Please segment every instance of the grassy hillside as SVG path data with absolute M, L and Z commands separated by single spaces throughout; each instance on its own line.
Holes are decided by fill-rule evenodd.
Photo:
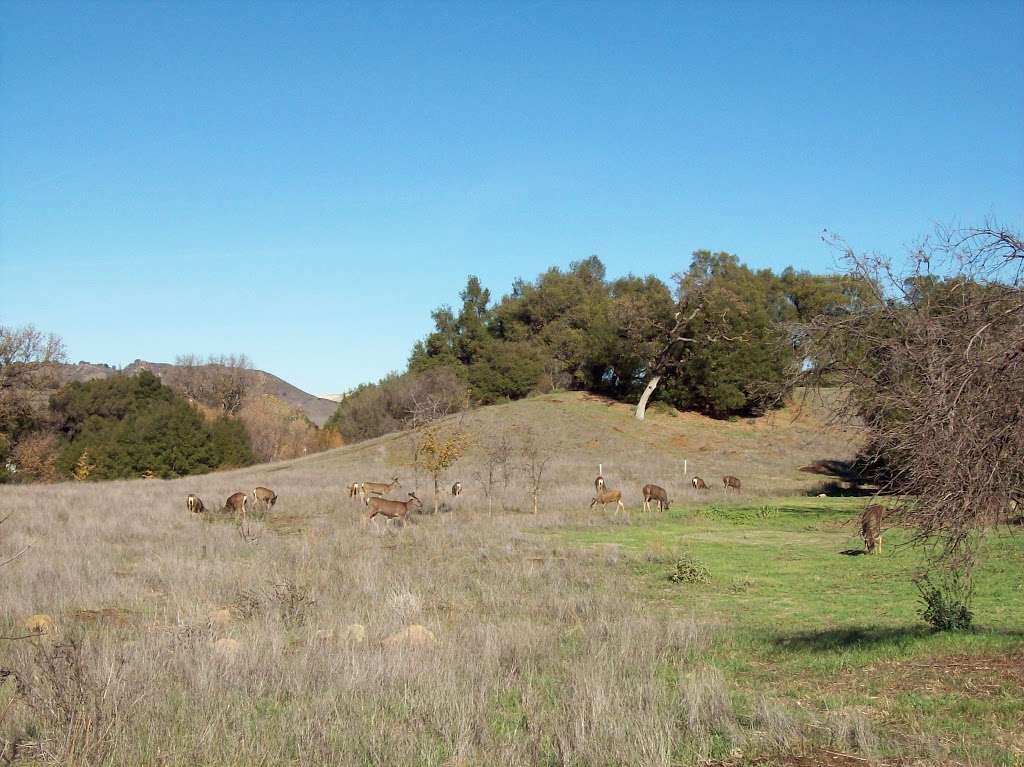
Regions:
M 722 493 L 721 476 L 728 473 L 742 478 L 744 496 L 817 493 L 828 478 L 798 470 L 816 461 L 847 461 L 855 455 L 858 435 L 830 424 L 831 409 L 836 391 L 800 393 L 790 407 L 759 418 L 719 421 L 696 414 L 653 408 L 643 422 L 635 420 L 631 406 L 581 392 L 564 392 L 477 409 L 449 419 L 451 425 L 466 429 L 474 436 L 468 456 L 449 472 L 448 481 L 460 480 L 471 491 L 480 468 L 482 450 L 501 430 L 528 427 L 537 433 L 551 458 L 546 496 L 551 509 L 589 504 L 599 463 L 610 488 L 622 489 L 627 506 L 640 506 L 642 485 L 652 482 L 668 489 L 671 497 L 682 499 L 716 497 Z M 403 488 L 425 491 L 427 478 L 414 476 L 408 467 L 408 437 L 397 433 L 272 468 L 286 478 L 295 467 L 319 467 L 329 476 L 348 480 L 389 478 L 397 474 L 403 481 Z M 523 507 L 522 488 L 512 487 L 504 499 L 507 505 Z M 694 474 L 706 479 L 710 493 L 695 493 L 689 483 Z M 683 474 L 685 459 L 688 475 Z
M 1024 544 L 1019 537 L 996 538 L 978 581 L 978 633 L 941 636 L 923 630 L 907 578 L 919 556 L 890 531 L 881 557 L 855 556 L 854 521 L 863 499 L 772 495 L 806 492 L 823 478 L 795 470 L 807 462 L 849 457 L 849 436 L 828 429 L 817 406 L 748 423 L 654 414 L 646 424 L 634 423 L 627 408 L 579 395 L 560 394 L 482 410 L 464 416 L 479 445 L 453 475 L 468 487 L 447 514 L 415 516 L 408 525 L 361 522 L 366 509 L 344 493 L 347 481 L 391 477 L 406 445 L 401 434 L 291 462 L 185 479 L 4 487 L 0 505 L 0 562 L 30 545 L 29 551 L 0 570 L 0 636 L 21 637 L 34 613 L 52 617 L 54 632 L 33 639 L 0 639 L 0 760 L 17 750 L 23 764 L 302 765 L 805 765 L 1014 764 L 1022 754 L 1024 610 L 1019 600 Z M 523 513 L 525 494 L 516 477 L 491 515 L 471 481 L 483 440 L 507 423 L 528 423 L 540 429 L 555 456 L 540 515 Z M 231 492 L 258 484 L 274 488 L 281 498 L 271 513 L 255 515 L 244 537 L 229 515 L 189 515 L 184 495 L 196 491 L 214 508 Z M 728 471 L 744 478 L 746 495 L 726 500 L 718 487 L 699 499 L 681 488 L 684 455 L 709 478 Z M 611 484 L 627 488 L 630 516 L 585 510 L 599 459 Z M 638 514 L 640 482 L 660 479 L 681 502 L 669 513 Z M 708 566 L 708 583 L 672 583 L 667 576 L 684 553 Z M 398 467 L 405 491 L 418 480 Z

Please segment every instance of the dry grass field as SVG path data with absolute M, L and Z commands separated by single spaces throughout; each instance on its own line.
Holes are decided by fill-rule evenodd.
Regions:
M 822 477 L 796 471 L 808 462 L 852 457 L 850 436 L 829 428 L 815 406 L 754 421 L 722 422 L 654 411 L 644 425 L 633 420 L 627 407 L 576 394 L 559 394 L 472 412 L 462 419 L 477 445 L 445 480 L 462 480 L 467 492 L 440 514 L 414 515 L 410 523 L 363 522 L 364 507 L 346 496 L 349 481 L 398 477 L 428 503 L 427 480 L 405 468 L 406 438 L 390 437 L 293 461 L 183 480 L 7 486 L 0 493 L 0 562 L 30 544 L 29 552 L 0 570 L 0 635 L 0 742 L 0 763 L 99 765 L 464 765 L 904 764 L 978 761 L 972 751 L 888 735 L 869 710 L 839 696 L 815 697 L 813 682 L 797 690 L 772 679 L 756 642 L 734 643 L 745 590 L 721 583 L 705 592 L 666 589 L 662 574 L 682 536 L 736 535 L 732 518 L 690 528 L 706 502 L 725 503 L 718 477 L 728 472 L 744 479 L 744 495 L 729 502 L 759 509 L 771 496 L 815 494 Z M 486 441 L 509 426 L 528 426 L 540 433 L 551 456 L 538 515 L 531 514 L 519 470 L 488 514 L 475 479 Z M 822 527 L 808 508 L 806 517 L 751 516 L 764 548 L 777 555 L 814 520 L 807 551 L 836 546 L 856 545 L 850 530 Z M 270 514 L 254 514 L 246 537 L 227 515 L 194 516 L 185 511 L 185 494 L 196 491 L 212 509 L 234 492 L 261 484 L 275 489 L 280 499 Z M 630 516 L 586 510 L 598 461 L 610 486 L 623 488 Z M 670 515 L 639 514 L 640 484 L 663 483 L 677 504 Z M 734 565 L 751 575 L 759 626 L 772 592 L 757 593 L 757 559 Z M 26 640 L 25 620 L 38 613 L 52 617 L 52 631 Z M 713 488 L 698 498 L 682 475 L 682 459 Z M 1000 712 L 998 737 L 1023 707 Z M 809 652 L 808 674 L 832 672 Z M 869 574 L 867 558 L 838 557 Z M 830 513 L 850 516 L 856 510 L 849 499 Z M 1005 636 L 986 648 L 1006 651 Z

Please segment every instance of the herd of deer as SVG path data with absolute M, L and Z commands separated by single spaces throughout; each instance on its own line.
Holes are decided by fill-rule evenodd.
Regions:
M 228 497 L 220 511 L 239 514 L 243 519 L 248 512 L 249 502 L 249 495 L 243 492 L 235 492 Z M 278 497 L 275 492 L 268 488 L 260 486 L 253 489 L 251 494 L 253 509 L 260 505 L 269 510 L 276 504 Z M 187 511 L 198 514 L 206 513 L 207 509 L 203 501 L 198 495 L 189 493 L 186 499 Z
M 348 486 L 349 498 L 359 498 L 370 509 L 364 523 L 379 515 L 389 519 L 400 519 L 404 522 L 412 508 L 422 512 L 423 502 L 412 492 L 408 492 L 408 500 L 402 501 L 384 497 L 401 484 L 397 475 L 390 483 L 368 482 L 353 482 Z M 890 511 L 883 506 L 875 504 L 867 507 L 860 517 L 860 531 L 868 553 L 880 553 L 882 544 L 882 521 Z M 603 476 L 599 474 L 594 481 L 595 493 L 589 508 L 599 504 L 604 508 L 608 503 L 616 504 L 615 513 L 625 510 L 621 491 L 608 489 Z M 651 511 L 652 502 L 657 502 L 659 511 L 669 510 L 670 502 L 666 490 L 656 484 L 645 484 L 642 489 L 644 511 Z M 248 511 L 250 495 L 243 492 L 235 492 L 227 498 L 221 511 L 237 514 L 243 521 Z M 251 491 L 252 507 L 261 506 L 268 511 L 276 504 L 278 495 L 269 488 L 258 486 Z M 208 511 L 199 495 L 189 493 L 186 499 L 188 512 L 199 514 Z M 736 476 L 727 475 L 722 477 L 724 492 L 741 490 L 741 482 Z M 695 490 L 708 490 L 707 484 L 699 477 L 693 477 L 691 483 Z M 463 495 L 462 482 L 455 482 L 450 490 L 453 496 Z
M 595 494 L 590 505 L 590 509 L 599 504 L 604 508 L 609 503 L 616 503 L 616 514 L 620 510 L 625 510 L 621 490 L 611 490 L 607 488 L 604 477 L 599 473 L 594 482 Z M 657 501 L 659 511 L 669 510 L 670 504 L 666 490 L 658 485 L 647 484 L 642 487 L 643 511 L 651 511 L 651 501 Z M 741 482 L 736 476 L 727 475 L 722 477 L 724 491 L 734 490 L 738 492 L 741 490 Z M 690 482 L 695 490 L 709 490 L 706 483 L 702 478 L 694 476 Z

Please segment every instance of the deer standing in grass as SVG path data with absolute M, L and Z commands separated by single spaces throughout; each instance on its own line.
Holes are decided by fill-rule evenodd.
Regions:
M 394 489 L 400 486 L 399 478 L 395 476 L 390 483 L 364 482 L 358 484 L 364 497 L 364 502 L 368 502 L 369 496 L 385 496 Z
M 701 477 L 694 476 L 691 481 L 692 485 L 695 490 L 708 490 L 708 487 L 706 483 Z
M 248 495 L 243 492 L 236 492 L 229 496 L 225 501 L 224 510 L 240 514 L 243 516 L 247 513 L 248 499 Z
M 644 500 L 643 507 L 644 511 L 651 511 L 650 501 L 656 500 L 660 511 L 668 510 L 670 507 L 670 502 L 668 498 L 667 493 L 662 487 L 652 484 L 647 484 L 642 487 L 642 492 Z
M 881 524 L 888 510 L 882 505 L 874 504 L 865 508 L 861 516 L 861 535 L 864 541 L 867 553 L 881 553 L 882 541 L 882 533 Z
M 364 520 L 364 524 L 370 521 L 378 514 L 390 519 L 400 518 L 406 523 L 410 509 L 414 506 L 421 511 L 423 506 L 421 501 L 414 493 L 410 492 L 408 501 L 398 501 L 375 496 L 367 499 L 367 504 L 370 510 L 367 516 Z
M 189 494 L 186 501 L 188 512 L 200 514 L 206 511 L 204 504 L 197 494 Z
M 254 508 L 258 503 L 263 505 L 268 510 L 275 505 L 277 498 L 276 493 L 268 488 L 260 486 L 255 488 L 252 492 L 252 496 Z
M 463 492 L 463 486 L 461 482 L 455 482 L 451 488 L 451 492 L 452 496 L 460 496 Z
M 618 490 L 602 490 L 593 498 L 590 506 L 591 510 L 596 505 L 600 503 L 603 509 L 609 503 L 616 503 L 616 508 L 615 513 L 617 514 L 619 510 L 626 511 L 622 499 L 622 493 Z
M 727 475 L 722 477 L 724 491 L 728 492 L 731 488 L 738 492 L 741 490 L 741 482 L 739 478 L 731 475 Z

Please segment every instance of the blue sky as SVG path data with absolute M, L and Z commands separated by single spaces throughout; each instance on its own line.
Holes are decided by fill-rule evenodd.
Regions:
M 989 216 L 1021 230 L 1024 219 L 1024 3 L 357 2 L 14 3 L 0 0 L 0 323 L 32 323 L 64 336 L 72 361 L 172 360 L 179 353 L 245 352 L 261 367 L 315 393 L 337 392 L 403 367 L 412 343 L 430 329 L 430 309 L 455 300 L 467 274 L 476 272 L 498 296 L 517 278 L 598 253 L 613 276 L 628 272 L 669 277 L 699 248 L 730 250 L 750 265 L 832 270 L 834 254 L 819 239 L 824 228 L 841 233 L 858 249 L 897 253 L 937 222 L 975 223 Z

